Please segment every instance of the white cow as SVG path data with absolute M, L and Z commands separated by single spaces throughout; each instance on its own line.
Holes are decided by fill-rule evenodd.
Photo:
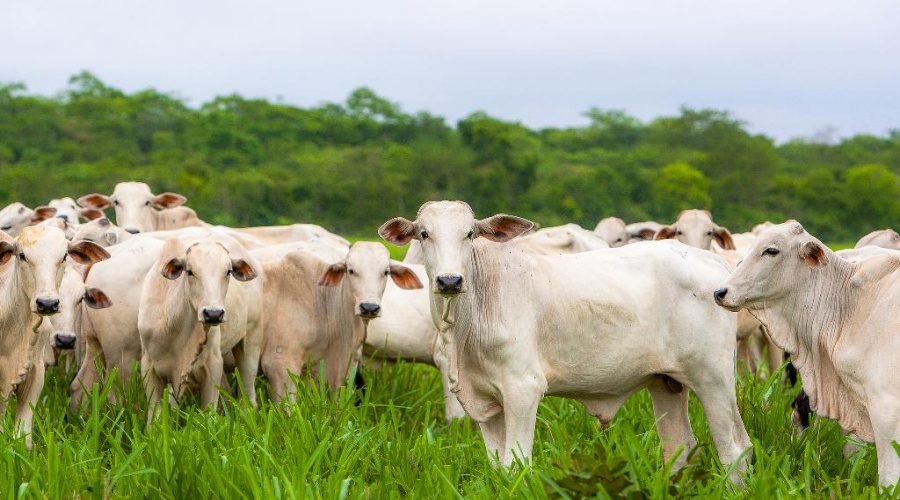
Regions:
M 505 465 L 513 464 L 515 454 L 530 460 L 538 405 L 544 395 L 558 395 L 579 400 L 605 425 L 630 395 L 644 388 L 650 389 L 666 459 L 671 458 L 681 446 L 689 448 L 695 444 L 688 418 L 688 388 L 695 391 L 703 405 L 722 462 L 744 469 L 744 460 L 738 460 L 751 445 L 736 405 L 733 361 L 735 353 L 735 316 L 718 312 L 708 292 L 728 276 L 728 268 L 719 256 L 677 243 L 641 243 L 620 248 L 560 256 L 535 256 L 503 244 L 532 227 L 530 221 L 503 214 L 477 221 L 466 202 L 428 202 L 420 208 L 416 222 L 395 217 L 380 228 L 378 234 L 393 244 L 404 245 L 417 238 L 422 244 L 432 297 L 432 315 L 441 332 L 441 345 L 450 360 L 453 389 L 469 416 L 478 422 L 489 453 Z
M 557 255 L 582 252 L 605 248 L 609 248 L 609 244 L 603 238 L 591 231 L 587 230 L 576 224 L 567 224 L 565 225 L 542 228 L 530 234 L 519 236 L 513 240 L 513 244 L 522 249 L 536 255 Z
M 870 246 L 874 246 L 896 250 L 900 250 L 900 234 L 889 228 L 888 229 L 878 230 L 871 232 L 859 240 L 855 246 L 857 249 Z
M 39 207 L 33 210 L 19 202 L 15 202 L 0 210 L 0 230 L 13 237 L 17 236 L 19 232 L 24 228 L 38 223 L 44 220 L 54 217 L 56 210 L 49 207 Z
M 60 199 L 54 199 L 49 202 L 47 207 L 56 209 L 55 216 L 61 218 L 67 222 L 73 224 L 78 224 L 81 218 L 88 220 L 92 220 L 103 217 L 103 213 L 99 210 L 91 208 L 81 208 L 71 197 L 65 197 Z
M 900 255 L 891 252 L 872 256 L 853 262 L 834 253 L 795 221 L 789 221 L 763 232 L 754 250 L 714 293 L 715 300 L 728 310 L 747 308 L 767 326 L 774 341 L 789 354 L 802 377 L 810 408 L 820 415 L 837 420 L 843 428 L 876 445 L 880 483 L 887 486 L 900 482 L 900 460 L 892 444 L 900 439 L 900 401 L 893 377 L 897 374 L 900 345 L 896 332 L 900 314 Z
M 144 232 L 179 229 L 185 227 L 206 225 L 193 210 L 182 206 L 188 199 L 182 195 L 168 192 L 154 196 L 147 184 L 139 182 L 123 182 L 116 185 L 113 194 L 108 196 L 96 193 L 80 197 L 77 201 L 80 205 L 99 210 L 114 206 L 117 224 L 126 231 L 133 234 Z
M 80 272 L 68 265 L 59 289 L 59 313 L 53 316 L 44 318 L 40 327 L 41 334 L 48 338 L 48 344 L 44 351 L 44 362 L 49 366 L 56 365 L 60 351 L 65 351 L 75 349 L 81 336 L 82 313 L 82 304 L 93 309 L 103 309 L 111 306 L 111 301 L 102 290 L 85 286 Z
M 627 227 L 624 221 L 617 217 L 608 217 L 599 221 L 594 230 L 595 233 L 606 241 L 611 248 L 615 248 L 623 246 L 630 243 L 630 236 L 626 228 Z

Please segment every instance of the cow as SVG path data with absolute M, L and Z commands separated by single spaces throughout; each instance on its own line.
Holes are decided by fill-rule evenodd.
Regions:
M 448 423 L 458 418 L 464 418 L 466 415 L 456 396 L 450 390 L 448 361 L 438 348 L 438 330 L 431 316 L 430 305 L 430 292 L 422 288 L 411 290 L 402 288 L 389 280 L 382 299 L 382 316 L 368 323 L 363 353 L 370 365 L 379 365 L 400 360 L 423 363 L 436 367 L 440 371 L 445 405 L 445 416 Z M 424 266 L 415 264 L 404 264 L 414 272 L 420 283 L 428 281 Z
M 45 369 L 43 355 L 49 337 L 40 334 L 40 326 L 44 318 L 60 312 L 60 286 L 67 268 L 66 261 L 70 256 L 74 262 L 87 265 L 101 261 L 109 256 L 103 248 L 88 242 L 70 243 L 59 229 L 53 227 L 35 226 L 23 228 L 15 239 L 0 235 L 0 321 L 0 408 L 0 413 L 5 412 L 7 402 L 14 391 L 17 397 L 16 420 L 17 432 L 24 433 L 26 448 L 32 448 L 32 434 L 33 408 L 38 402 L 43 386 Z
M 349 367 L 357 366 L 368 322 L 381 315 L 381 299 L 389 276 L 397 286 L 406 289 L 421 288 L 421 283 L 409 268 L 390 261 L 388 250 L 381 244 L 369 242 L 356 242 L 345 258 L 335 262 L 329 262 L 311 253 L 295 251 L 263 264 L 265 304 L 269 312 L 264 322 L 264 344 L 261 367 L 272 389 L 272 397 L 275 402 L 297 395 L 290 375 L 301 375 L 305 371 L 313 375 L 319 372 L 318 364 L 323 363 L 325 382 L 332 388 L 336 388 L 346 381 Z
M 188 390 L 200 392 L 202 405 L 216 408 L 219 397 L 218 389 L 224 378 L 223 355 L 232 350 L 247 399 L 255 407 L 257 403 L 254 381 L 259 368 L 259 361 L 262 344 L 262 283 L 257 278 L 261 272 L 259 264 L 236 242 L 225 237 L 205 239 L 188 246 L 178 238 L 165 240 L 156 263 L 144 280 L 139 309 L 138 322 L 142 349 L 141 374 L 146 383 L 149 401 L 148 423 L 159 414 L 158 403 L 166 387 L 171 387 L 171 396 L 178 402 Z
M 896 250 L 900 250 L 900 234 L 889 228 L 888 229 L 878 230 L 871 232 L 860 239 L 854 247 L 857 249 L 869 246 L 874 246 Z
M 170 192 L 154 195 L 147 184 L 139 182 L 123 182 L 116 185 L 112 194 L 108 196 L 96 193 L 80 197 L 76 202 L 85 207 L 100 210 L 113 206 L 116 214 L 116 223 L 126 231 L 133 234 L 144 232 L 180 229 L 186 227 L 206 225 L 193 210 L 182 206 L 188 199 L 182 195 Z
M 688 388 L 695 391 L 702 404 L 723 465 L 734 464 L 732 479 L 739 482 L 737 472 L 746 468 L 744 455 L 751 446 L 737 407 L 733 363 L 735 352 L 735 315 L 717 312 L 709 292 L 730 273 L 720 256 L 675 242 L 635 244 L 620 248 L 558 256 L 534 256 L 505 243 L 532 227 L 531 221 L 502 213 L 479 221 L 465 201 L 424 203 L 413 222 L 398 216 L 382 225 L 378 233 L 391 244 L 405 245 L 416 238 L 422 245 L 431 296 L 432 316 L 441 333 L 439 343 L 449 359 L 452 388 L 468 415 L 478 422 L 488 452 L 499 465 L 511 466 L 517 454 L 526 461 L 531 457 L 538 404 L 546 394 L 578 399 L 604 425 L 609 423 L 620 406 L 636 391 L 650 389 L 666 461 L 673 458 L 681 447 L 689 449 L 695 444 L 687 414 Z M 683 465 L 686 452 L 675 461 Z
M 78 224 L 82 218 L 88 220 L 92 220 L 103 217 L 103 212 L 97 209 L 80 207 L 71 197 L 65 197 L 60 199 L 54 199 L 49 202 L 47 208 L 56 208 L 55 216 L 62 219 L 67 222 L 73 224 Z
M 54 217 L 56 213 L 56 209 L 48 207 L 39 207 L 33 210 L 19 202 L 15 202 L 0 210 L 0 229 L 8 235 L 14 237 L 24 228 L 38 223 L 44 220 Z
M 641 241 L 653 240 L 654 236 L 664 225 L 654 221 L 645 221 L 643 222 L 634 223 L 626 225 L 626 231 L 628 235 L 630 243 Z
M 900 303 L 900 255 L 890 252 L 854 261 L 843 258 L 811 235 L 794 219 L 764 231 L 753 251 L 713 293 L 718 305 L 730 310 L 748 309 L 766 325 L 773 340 L 790 355 L 803 380 L 803 387 L 809 398 L 809 408 L 821 415 L 838 421 L 844 429 L 855 434 L 865 442 L 875 442 L 880 485 L 895 485 L 900 479 L 900 459 L 891 443 L 900 440 L 900 402 L 893 382 L 900 345 L 895 334 Z
M 108 218 L 102 217 L 80 225 L 72 238 L 72 241 L 90 241 L 106 248 L 125 241 L 135 235 L 129 233 L 115 225 Z
M 111 300 L 102 290 L 85 286 L 80 272 L 70 265 L 66 269 L 59 290 L 59 311 L 56 315 L 44 318 L 40 327 L 41 334 L 48 338 L 48 344 L 44 351 L 44 363 L 49 366 L 57 365 L 59 351 L 66 351 L 75 349 L 81 336 L 82 312 L 82 304 L 93 309 L 102 309 L 112 306 Z
M 605 240 L 593 232 L 584 229 L 576 224 L 566 224 L 566 225 L 543 228 L 538 230 L 533 233 L 517 237 L 512 243 L 520 248 L 536 255 L 556 255 L 583 252 L 610 247 Z
M 687 245 L 697 248 L 710 249 L 713 241 L 721 248 L 727 250 L 736 250 L 728 229 L 719 226 L 713 222 L 711 212 L 704 210 L 683 210 L 679 214 L 675 223 L 668 226 L 664 226 L 658 230 L 655 236 L 655 240 L 670 239 L 676 239 Z
M 608 217 L 599 221 L 594 230 L 595 233 L 606 241 L 611 249 L 623 246 L 630 242 L 630 236 L 626 228 L 625 222 L 621 219 L 617 217 Z
M 269 226 L 234 228 L 236 232 L 248 235 L 266 246 L 317 240 L 331 245 L 336 248 L 346 248 L 350 247 L 350 242 L 344 238 L 329 231 L 318 225 L 312 224 L 293 224 L 281 226 Z

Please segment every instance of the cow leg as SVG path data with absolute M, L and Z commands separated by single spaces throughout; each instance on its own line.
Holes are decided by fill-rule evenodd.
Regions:
M 662 447 L 664 461 L 668 462 L 681 450 L 680 454 L 673 464 L 673 469 L 679 469 L 685 464 L 689 452 L 696 444 L 688 414 L 689 389 L 684 388 L 676 394 L 658 377 L 648 388 L 652 401 L 659 435 Z
M 148 400 L 148 410 L 147 425 L 149 426 L 158 416 L 161 409 L 160 402 L 166 385 L 162 378 L 156 373 L 152 363 L 147 355 L 143 355 L 141 362 L 141 370 L 142 378 L 145 382 Z
M 285 397 L 289 397 L 292 402 L 296 400 L 297 389 L 290 374 L 294 374 L 298 376 L 302 373 L 304 365 L 301 357 L 294 358 L 280 357 L 274 362 L 263 360 L 263 372 L 269 383 L 270 389 L 270 399 L 277 404 Z
M 478 423 L 485 445 L 488 454 L 492 464 L 495 468 L 506 464 L 505 459 L 506 425 L 504 412 L 502 411 L 484 421 Z
M 218 385 L 223 376 L 224 370 L 222 355 L 217 349 L 215 352 L 210 352 L 205 364 L 206 371 L 203 386 L 201 390 L 201 403 L 203 407 L 209 407 L 216 410 L 218 406 L 219 396 Z
M 104 363 L 103 358 L 103 350 L 96 338 L 88 337 L 84 358 L 77 374 L 70 386 L 70 407 L 73 413 L 77 412 L 83 400 L 85 390 L 90 391 L 95 383 L 99 383 L 98 363 Z
M 767 346 L 767 356 L 770 369 L 770 373 L 774 373 L 784 362 L 784 351 L 772 342 L 768 340 L 766 336 L 761 334 L 759 340 Z
M 870 419 L 874 435 L 877 456 L 879 484 L 883 487 L 889 487 L 897 484 L 900 479 L 900 458 L 891 443 L 895 441 L 900 441 L 900 401 L 892 395 L 881 395 L 871 398 L 876 404 L 870 403 L 869 407 L 875 410 L 870 412 Z
M 732 481 L 738 484 L 743 483 L 738 473 L 746 470 L 746 462 L 749 457 L 744 457 L 740 462 L 736 463 L 744 451 L 750 448 L 751 444 L 738 409 L 735 394 L 735 378 L 733 370 L 729 367 L 722 366 L 721 369 L 707 370 L 698 383 L 689 384 L 700 399 L 720 460 L 726 467 L 734 465 L 734 469 L 730 475 Z
M 530 461 L 532 455 L 537 413 L 538 407 L 544 391 L 530 386 L 526 387 L 504 388 L 504 392 L 511 395 L 504 398 L 504 411 L 506 428 L 505 437 L 505 455 L 503 459 L 503 465 L 509 466 L 513 464 L 516 457 L 526 463 Z
M 242 340 L 232 350 L 235 360 L 236 367 L 239 373 L 243 387 L 244 393 L 241 397 L 247 397 L 254 408 L 257 407 L 257 397 L 255 387 L 255 378 L 259 368 L 260 350 L 258 345 L 245 345 L 247 340 Z
M 43 388 L 45 375 L 45 367 L 42 360 L 38 359 L 31 367 L 25 379 L 16 389 L 17 400 L 16 423 L 17 433 L 25 435 L 25 443 L 26 449 L 31 450 L 33 445 L 32 436 L 34 409 L 38 402 Z

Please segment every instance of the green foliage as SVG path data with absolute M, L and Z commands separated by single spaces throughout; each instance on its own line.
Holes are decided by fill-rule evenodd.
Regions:
M 900 209 L 897 176 L 900 172 L 900 129 L 882 137 L 859 135 L 833 145 L 797 140 L 778 146 L 769 138 L 747 132 L 745 124 L 724 111 L 688 109 L 644 123 L 620 110 L 591 109 L 584 114 L 590 123 L 581 127 L 534 130 L 478 112 L 452 125 L 426 112 L 410 113 L 366 87 L 353 91 L 346 101 L 303 108 L 235 95 L 221 96 L 193 108 L 176 95 L 150 89 L 128 94 L 109 85 L 87 71 L 73 76 L 65 90 L 51 98 L 28 94 L 23 84 L 0 85 L 0 200 L 38 205 L 56 197 L 109 191 L 120 180 L 144 180 L 157 191 L 174 190 L 189 196 L 189 203 L 205 220 L 232 225 L 262 225 L 304 221 L 319 223 L 335 231 L 370 237 L 383 221 L 397 215 L 412 216 L 420 204 L 431 199 L 465 199 L 481 217 L 503 211 L 531 218 L 544 225 L 573 221 L 591 228 L 602 216 L 617 215 L 631 222 L 652 218 L 669 223 L 682 208 L 709 208 L 720 224 L 740 232 L 763 220 L 800 219 L 813 234 L 830 241 L 851 242 L 872 229 L 895 225 Z

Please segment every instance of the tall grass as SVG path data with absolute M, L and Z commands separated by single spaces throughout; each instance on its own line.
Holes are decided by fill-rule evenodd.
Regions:
M 334 394 L 314 383 L 300 381 L 298 402 L 283 409 L 268 403 L 264 382 L 257 382 L 262 405 L 256 410 L 228 397 L 220 412 L 200 409 L 194 400 L 166 410 L 152 426 L 145 426 L 146 401 L 136 379 L 122 394 L 123 404 L 107 403 L 110 386 L 95 388 L 85 412 L 75 415 L 68 410 L 67 386 L 72 374 L 52 367 L 37 410 L 34 451 L 28 452 L 12 432 L 12 411 L 6 418 L 0 438 L 0 483 L 5 498 L 111 498 L 134 497 L 173 498 L 475 498 L 544 497 L 656 498 L 690 496 L 775 498 L 779 497 L 842 498 L 877 495 L 875 448 L 867 447 L 848 460 L 842 454 L 844 440 L 835 422 L 820 421 L 801 437 L 792 436 L 789 423 L 790 403 L 796 391 L 773 379 L 743 378 L 737 388 L 743 416 L 756 450 L 744 488 L 734 487 L 717 461 L 700 405 L 692 399 L 690 414 L 700 445 L 685 469 L 673 473 L 662 461 L 652 408 L 647 393 L 638 393 L 622 409 L 610 427 L 603 431 L 577 402 L 547 397 L 539 409 L 535 457 L 530 466 L 496 471 L 489 462 L 476 426 L 470 421 L 445 424 L 438 372 L 426 366 L 401 363 L 390 369 L 366 372 L 367 391 L 361 396 L 347 389 Z

